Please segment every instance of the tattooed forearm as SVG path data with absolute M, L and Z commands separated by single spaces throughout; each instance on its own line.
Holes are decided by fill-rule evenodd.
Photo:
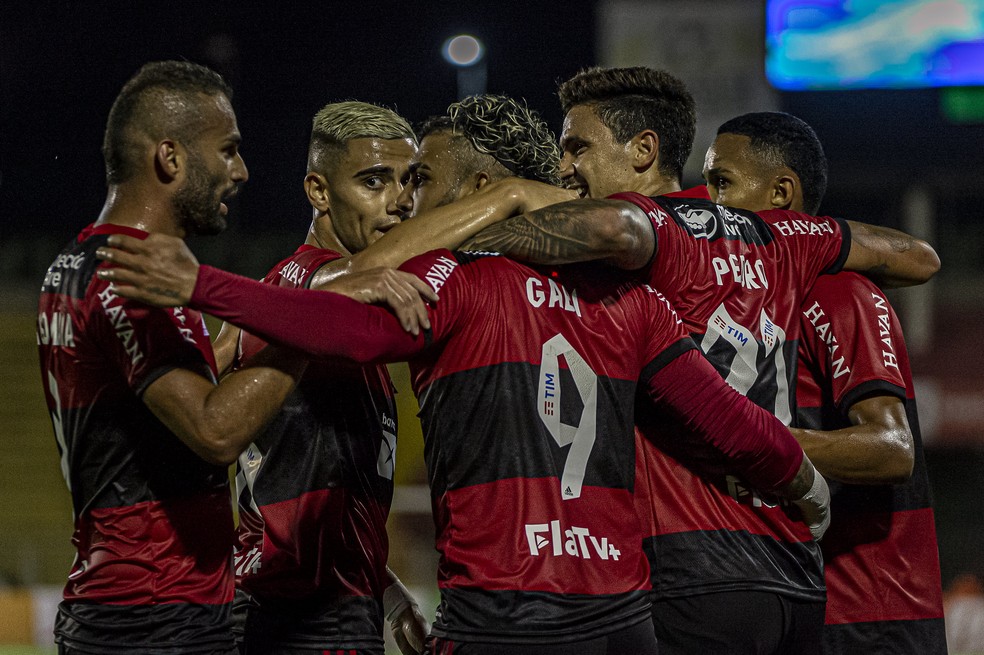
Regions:
M 644 215 L 641 221 L 631 204 L 614 201 L 578 200 L 553 205 L 503 221 L 486 229 L 465 244 L 465 248 L 498 252 L 520 260 L 543 264 L 558 264 L 596 260 L 606 260 L 622 268 L 639 268 L 648 261 L 652 253 L 653 244 L 652 231 Z
M 805 457 L 796 475 L 784 490 L 786 498 L 799 498 L 809 491 L 817 474 L 814 467 L 808 458 Z
M 923 283 L 931 278 L 940 269 L 940 262 L 936 253 L 928 243 L 897 230 L 849 221 L 852 239 L 851 250 L 843 268 L 861 272 L 883 287 L 897 287 Z
M 904 253 L 910 251 L 916 243 L 916 239 L 908 234 L 893 229 L 863 224 L 858 225 L 864 225 L 862 229 L 855 229 L 853 233 L 854 239 L 869 247 L 876 247 L 884 242 L 894 253 Z

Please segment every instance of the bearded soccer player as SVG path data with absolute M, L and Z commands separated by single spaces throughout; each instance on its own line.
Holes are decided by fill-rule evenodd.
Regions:
M 150 308 L 118 296 L 113 285 L 95 277 L 100 263 L 92 253 L 114 234 L 143 239 L 150 233 L 171 235 L 216 234 L 226 227 L 227 200 L 248 177 L 239 149 L 240 135 L 230 102 L 231 89 L 216 72 L 189 62 L 147 63 L 120 91 L 110 111 L 103 148 L 109 190 L 101 214 L 53 261 L 42 284 L 37 329 L 42 380 L 67 484 L 72 494 L 77 555 L 57 615 L 55 633 L 60 653 L 235 653 L 229 617 L 234 584 L 229 556 L 234 539 L 226 468 L 279 408 L 304 366 L 300 359 L 273 351 L 216 385 L 214 360 L 201 314 L 181 306 L 170 310 Z
M 256 316 L 286 319 L 286 324 L 246 326 L 316 351 L 352 344 L 334 352 L 363 358 L 416 355 L 414 370 L 427 440 L 426 451 L 439 529 L 442 598 L 432 652 L 569 652 L 572 647 L 588 653 L 655 652 L 655 639 L 648 612 L 648 578 L 638 523 L 629 520 L 634 460 L 632 409 L 637 368 L 663 347 L 643 378 L 666 365 L 671 371 L 659 384 L 670 384 L 673 393 L 659 401 L 694 420 L 693 430 L 705 437 L 708 424 L 723 428 L 743 402 L 699 359 L 665 303 L 651 290 L 610 280 L 612 274 L 596 270 L 538 271 L 498 258 L 442 253 L 421 256 L 406 265 L 441 290 L 442 300 L 431 311 L 429 346 L 419 341 L 381 350 L 374 340 L 380 326 L 341 307 L 313 309 L 332 330 L 330 339 L 298 330 L 285 296 L 277 294 L 278 312 L 263 311 L 262 296 L 251 296 Z M 468 196 L 448 209 L 486 192 L 471 193 L 505 161 L 525 175 L 551 171 L 550 146 L 517 150 L 506 147 L 517 126 L 483 120 L 485 103 L 476 102 L 452 109 L 454 128 L 425 135 L 417 162 L 416 199 Z M 220 284 L 198 290 L 220 306 L 244 308 L 228 292 L 238 285 Z M 737 466 L 767 466 L 740 441 L 717 445 L 742 460 Z M 705 384 L 726 394 L 716 412 L 696 413 Z M 685 369 L 696 358 L 695 373 L 704 380 L 691 389 Z M 184 264 L 169 260 L 155 271 L 168 277 Z M 442 166 L 440 153 L 449 153 L 451 163 L 471 162 L 461 168 Z M 487 153 L 488 144 L 505 138 L 502 147 Z M 426 210 L 404 226 L 425 218 L 432 210 Z M 246 317 L 235 311 L 225 316 L 240 321 Z M 441 193 L 426 195 L 432 181 Z M 328 293 L 306 301 L 328 301 Z M 754 421 L 770 420 L 763 411 Z
M 824 654 L 883 653 L 946 653 L 940 569 L 931 498 L 906 348 L 898 319 L 883 291 L 866 278 L 850 272 L 819 278 L 802 304 L 797 389 L 797 424 L 807 430 L 794 432 L 811 459 L 832 484 L 834 519 L 822 543 L 828 599 L 823 639 Z M 706 156 L 704 173 L 710 195 L 718 202 L 755 211 L 786 209 L 816 213 L 826 188 L 826 158 L 814 130 L 798 118 L 778 112 L 759 112 L 737 117 L 723 124 Z
M 392 472 L 397 419 L 385 367 L 313 361 L 276 421 L 241 457 L 238 478 L 241 523 L 236 557 L 239 609 L 245 616 L 244 648 L 248 652 L 347 650 L 382 652 L 380 598 L 399 646 L 405 652 L 420 652 L 427 626 L 407 591 L 386 571 L 387 543 L 385 524 L 392 493 Z M 483 222 L 569 196 L 570 192 L 522 182 L 504 183 L 513 173 L 488 155 L 474 171 L 474 184 L 484 197 L 469 220 L 439 212 L 419 215 L 412 224 L 399 224 L 411 204 L 408 167 L 417 147 L 413 132 L 403 119 L 390 110 L 359 102 L 344 102 L 327 105 L 314 119 L 305 188 L 315 214 L 305 243 L 291 257 L 276 265 L 264 281 L 284 287 L 307 287 L 325 280 L 333 290 L 364 278 L 347 275 L 422 252 L 429 240 L 453 245 L 457 228 L 475 231 Z M 486 138 L 527 135 L 530 144 L 541 131 L 553 158 L 503 150 L 499 157 L 531 171 L 536 166 L 555 175 L 560 152 L 542 122 L 519 102 L 501 96 L 477 96 L 449 108 L 458 121 L 483 125 Z M 259 338 L 244 332 L 236 350 L 237 366 L 250 361 L 264 345 Z M 239 332 L 224 329 L 218 353 L 232 353 L 227 342 Z
M 708 359 L 731 386 L 787 423 L 793 416 L 792 380 L 801 302 L 819 274 L 847 268 L 880 273 L 884 281 L 903 285 L 926 280 L 938 269 L 938 258 L 928 245 L 892 230 L 787 211 L 773 211 L 768 218 L 711 203 L 703 187 L 681 191 L 680 178 L 695 135 L 695 103 L 683 83 L 665 72 L 642 68 L 585 70 L 561 85 L 559 93 L 564 111 L 562 178 L 588 200 L 559 204 L 495 224 L 467 245 L 545 264 L 600 259 L 633 271 L 667 297 Z M 756 492 L 743 480 L 725 474 L 701 478 L 691 470 L 710 456 L 676 443 L 676 432 L 659 425 L 643 425 L 645 434 L 664 447 L 659 451 L 646 439 L 639 440 L 639 510 L 646 527 L 654 593 L 653 614 L 662 653 L 818 653 L 825 598 L 819 547 L 786 506 Z
M 533 268 L 496 256 L 438 251 L 410 260 L 404 266 L 440 292 L 440 301 L 428 309 L 431 331 L 414 337 L 403 332 L 389 313 L 328 293 L 262 285 L 197 264 L 185 250 L 168 264 L 192 269 L 196 277 L 192 302 L 251 331 L 320 356 L 344 356 L 360 361 L 410 358 L 425 435 L 425 450 L 437 524 L 442 601 L 435 626 L 433 652 L 514 653 L 655 653 L 657 648 L 649 610 L 649 582 L 639 521 L 625 519 L 633 514 L 634 460 L 633 413 L 638 387 L 666 420 L 688 426 L 681 439 L 697 441 L 750 483 L 797 501 L 813 531 L 823 532 L 825 484 L 780 422 L 730 389 L 701 356 L 664 298 L 650 287 L 615 279 L 617 272 L 597 267 Z M 144 278 L 159 243 L 120 242 L 126 250 L 106 253 L 118 265 L 138 270 L 109 272 L 127 292 L 145 300 L 161 300 Z M 332 340 L 297 319 L 314 312 L 331 328 Z

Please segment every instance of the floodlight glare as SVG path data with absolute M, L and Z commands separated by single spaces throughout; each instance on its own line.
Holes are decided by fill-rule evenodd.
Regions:
M 445 42 L 443 50 L 443 55 L 446 60 L 453 65 L 463 67 L 471 66 L 480 61 L 484 53 L 484 45 L 476 38 L 469 35 L 460 35 L 450 38 Z

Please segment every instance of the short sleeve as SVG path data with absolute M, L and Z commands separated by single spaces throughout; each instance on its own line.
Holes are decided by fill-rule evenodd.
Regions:
M 862 276 L 850 272 L 818 279 L 803 305 L 803 346 L 808 352 L 804 360 L 818 369 L 819 378 L 830 384 L 833 399 L 840 412 L 845 413 L 861 397 L 875 393 L 894 395 L 904 400 L 906 395 L 906 378 L 902 368 L 908 366 L 898 319 L 881 290 Z
M 151 383 L 169 371 L 179 367 L 189 369 L 211 380 L 215 380 L 208 337 L 200 314 L 179 308 L 165 309 L 151 307 L 118 296 L 110 284 L 100 281 L 93 283 L 88 295 L 88 321 L 95 348 L 105 357 L 116 365 L 127 384 L 136 394 L 141 395 Z
M 850 229 L 845 220 L 828 217 L 820 217 L 784 210 L 770 210 L 758 213 L 766 222 L 777 241 L 781 241 L 785 245 L 779 250 L 785 250 L 796 265 L 795 269 L 801 276 L 801 284 L 798 288 L 809 288 L 820 275 L 837 273 L 841 271 L 849 253 L 851 244 Z

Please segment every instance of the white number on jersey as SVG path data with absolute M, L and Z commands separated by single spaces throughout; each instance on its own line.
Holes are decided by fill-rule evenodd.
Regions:
M 597 377 L 590 367 L 560 333 L 544 343 L 542 349 L 537 405 L 540 418 L 555 441 L 561 447 L 570 446 L 561 478 L 561 496 L 563 500 L 576 498 L 580 496 L 588 459 L 592 451 L 596 436 L 597 390 Z M 561 399 L 561 387 L 559 375 L 559 359 L 562 355 L 565 359 L 583 404 L 580 420 L 576 426 L 568 425 L 560 421 Z
M 772 321 L 763 310 L 760 315 L 759 328 L 757 333 L 734 320 L 722 303 L 709 318 L 706 332 L 700 343 L 701 349 L 729 385 L 743 395 L 750 396 L 759 404 L 772 413 L 786 425 L 791 424 L 792 416 L 789 383 L 783 345 L 786 339 L 785 331 Z M 775 390 L 774 396 L 766 400 L 761 397 L 762 391 L 774 386 Z M 721 355 L 720 344 L 728 344 L 731 348 L 725 348 L 727 355 Z M 711 349 L 718 345 L 718 351 L 712 354 Z

